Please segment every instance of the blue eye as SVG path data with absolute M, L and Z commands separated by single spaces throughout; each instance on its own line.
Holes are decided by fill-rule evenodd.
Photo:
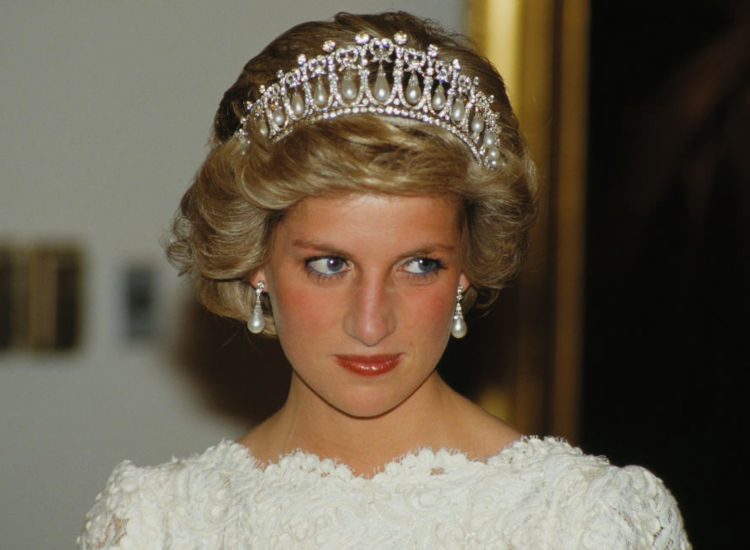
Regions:
M 317 257 L 306 260 L 306 265 L 309 270 L 318 275 L 327 276 L 333 276 L 348 271 L 348 265 L 346 260 L 340 257 L 328 256 L 330 257 Z
M 444 267 L 441 261 L 433 258 L 420 257 L 408 261 L 404 266 L 404 270 L 408 273 L 416 275 L 424 275 L 436 272 Z

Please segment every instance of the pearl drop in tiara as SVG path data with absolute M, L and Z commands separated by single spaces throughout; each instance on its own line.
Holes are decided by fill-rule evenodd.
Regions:
M 234 136 L 246 147 L 250 146 L 250 124 L 254 125 L 257 132 L 274 142 L 281 140 L 301 124 L 353 114 L 364 113 L 413 119 L 448 130 L 464 142 L 478 162 L 488 168 L 498 168 L 500 161 L 500 152 L 497 143 L 500 127 L 497 114 L 491 107 L 494 98 L 478 89 L 479 79 L 462 74 L 460 62 L 454 58 L 450 63 L 437 59 L 438 48 L 432 44 L 424 51 L 405 47 L 409 37 L 403 32 L 397 32 L 392 39 L 372 37 L 361 31 L 355 37 L 355 45 L 337 47 L 334 41 L 326 41 L 322 47 L 324 54 L 309 59 L 303 54 L 298 57 L 298 67 L 287 72 L 279 70 L 276 82 L 260 88 L 260 99 L 245 102 L 245 113 Z M 392 65 L 392 83 L 386 75 L 384 65 Z M 373 85 L 369 86 L 369 76 L 374 68 L 377 72 Z

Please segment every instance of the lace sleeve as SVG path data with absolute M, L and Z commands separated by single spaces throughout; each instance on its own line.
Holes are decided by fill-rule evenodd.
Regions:
M 590 488 L 592 507 L 587 515 L 590 523 L 585 532 L 584 548 L 604 548 L 628 550 L 652 549 L 663 550 L 690 550 L 691 546 L 687 537 L 676 501 L 660 479 L 644 468 L 636 466 L 630 466 L 623 468 L 609 467 L 603 475 L 592 481 Z
M 125 461 L 116 467 L 109 479 L 104 490 L 96 497 L 94 505 L 86 516 L 85 526 L 83 531 L 77 539 L 78 550 L 107 549 L 136 549 L 161 548 L 160 542 L 162 538 L 160 532 L 163 525 L 164 509 L 155 493 L 149 490 L 150 483 L 146 483 L 147 475 L 146 469 L 135 467 L 130 461 Z

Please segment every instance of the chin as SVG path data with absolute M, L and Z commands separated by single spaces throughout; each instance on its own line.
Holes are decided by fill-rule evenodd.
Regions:
M 363 419 L 376 418 L 386 414 L 400 406 L 405 399 L 399 399 L 392 396 L 374 395 L 370 392 L 363 392 L 363 394 L 351 397 L 347 399 L 334 403 L 329 402 L 329 404 L 341 412 L 351 417 Z

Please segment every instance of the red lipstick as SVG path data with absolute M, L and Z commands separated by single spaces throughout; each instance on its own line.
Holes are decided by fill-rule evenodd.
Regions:
M 384 374 L 394 369 L 400 360 L 402 354 L 382 354 L 380 355 L 372 355 L 368 356 L 360 355 L 339 355 L 335 356 L 337 363 L 341 366 L 353 373 L 362 376 L 376 376 Z

